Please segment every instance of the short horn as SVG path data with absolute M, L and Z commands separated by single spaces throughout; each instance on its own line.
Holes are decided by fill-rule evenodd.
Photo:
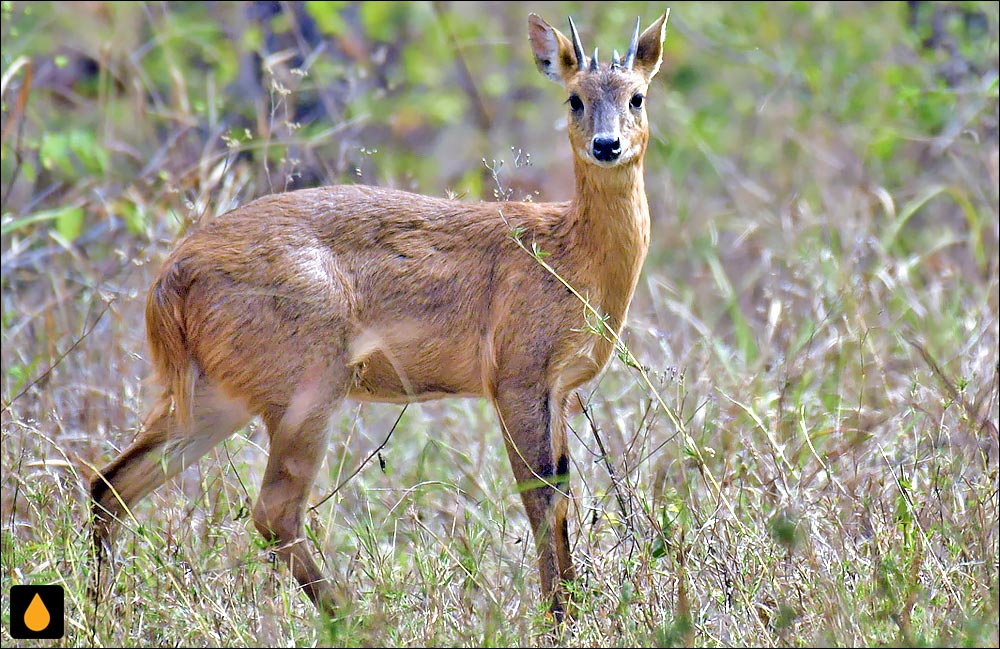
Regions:
M 640 18 L 637 18 L 630 44 L 626 53 L 624 62 L 623 64 L 625 69 L 630 70 L 633 68 L 637 51 L 640 25 Z
M 598 49 L 596 46 L 594 52 L 591 62 L 590 67 L 590 72 L 597 72 L 599 68 L 598 55 Z
M 576 56 L 579 70 L 584 70 L 586 64 L 581 41 L 573 20 L 570 16 L 569 21 L 575 56 Z
M 622 62 L 620 56 L 616 48 L 613 53 L 611 65 L 612 69 L 616 69 L 622 66 Z

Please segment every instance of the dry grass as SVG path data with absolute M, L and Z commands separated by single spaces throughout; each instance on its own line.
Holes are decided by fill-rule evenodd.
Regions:
M 643 369 L 614 360 L 604 376 L 580 394 L 581 411 L 573 417 L 571 536 L 579 568 L 577 621 L 559 641 L 571 645 L 994 645 L 998 644 L 1000 531 L 1000 402 L 996 93 L 969 94 L 954 118 L 981 138 L 911 138 L 884 168 L 871 169 L 864 128 L 803 110 L 793 92 L 736 114 L 744 156 L 714 148 L 691 133 L 698 99 L 669 92 L 670 61 L 650 106 L 656 141 L 672 143 L 651 152 L 646 175 L 654 216 L 653 245 L 631 313 L 625 341 Z M 178 231 L 194 220 L 271 190 L 289 168 L 324 175 L 308 162 L 324 155 L 330 137 L 277 129 L 298 89 L 261 98 L 268 137 L 236 143 L 177 126 L 194 115 L 167 115 L 166 105 L 145 105 L 136 123 L 102 131 L 101 143 L 141 142 L 129 163 L 112 163 L 108 178 L 84 173 L 73 186 L 57 185 L 58 203 L 82 205 L 88 219 L 79 239 L 68 244 L 53 226 L 6 226 L 47 206 L 36 184 L 19 177 L 5 190 L 3 250 L 2 522 L 3 641 L 9 644 L 6 597 L 13 583 L 60 583 L 67 591 L 67 645 L 525 645 L 549 643 L 529 533 L 491 408 L 475 400 L 409 406 L 380 456 L 309 516 L 308 532 L 321 564 L 343 592 L 343 618 L 322 622 L 286 570 L 276 571 L 249 518 L 266 457 L 267 437 L 256 423 L 140 504 L 118 538 L 111 592 L 96 606 L 85 597 L 91 569 L 84 467 L 102 464 L 130 441 L 146 400 L 142 304 L 151 276 Z M 498 177 L 552 200 L 565 197 L 568 148 L 552 124 L 561 108 L 553 92 L 540 94 L 538 120 L 488 134 L 507 149 L 516 131 L 530 143 L 531 168 L 502 168 Z M 345 406 L 311 502 L 319 502 L 383 441 L 400 411 L 399 406 Z M 360 139 L 372 161 L 395 155 L 374 131 L 353 131 L 347 118 L 337 128 L 341 153 Z M 675 8 L 676 38 L 705 57 L 716 52 Z M 44 131 L 50 96 L 36 89 L 25 137 Z M 16 118 L 14 85 L 4 93 L 4 130 Z M 133 57 L 114 73 L 142 79 L 142 61 Z M 421 132 L 439 148 L 457 126 Z M 5 140 L 5 184 L 16 164 L 13 140 Z M 488 149 L 455 150 L 467 169 Z M 746 72 L 712 59 L 720 77 L 735 79 Z M 138 231 L 122 226 L 123 214 L 147 214 Z M 101 107 L 114 92 L 111 83 L 84 104 Z M 421 190 L 441 195 L 448 180 L 430 180 Z M 408 186 L 386 163 L 382 182 Z M 244 156 L 263 147 L 277 151 L 269 161 Z M 523 51 L 511 67 L 530 66 Z M 690 163 L 704 173 L 677 172 Z

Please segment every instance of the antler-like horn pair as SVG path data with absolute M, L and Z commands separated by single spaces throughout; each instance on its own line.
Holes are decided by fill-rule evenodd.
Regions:
M 640 19 L 637 18 L 630 44 L 625 56 L 624 60 L 620 59 L 618 52 L 614 49 L 611 65 L 612 69 L 617 68 L 622 68 L 630 71 L 633 67 L 637 50 L 640 24 Z M 586 67 L 586 60 L 583 54 L 583 48 L 579 35 L 572 18 L 569 16 L 569 21 L 573 43 L 574 51 L 578 64 L 578 70 L 583 71 Z M 590 62 L 590 71 L 595 72 L 599 69 L 598 54 L 598 49 L 595 48 L 593 56 Z

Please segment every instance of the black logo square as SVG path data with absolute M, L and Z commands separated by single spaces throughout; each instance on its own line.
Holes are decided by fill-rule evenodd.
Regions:
M 64 588 L 59 585 L 17 585 L 10 588 L 10 633 L 14 639 L 58 639 L 64 636 Z

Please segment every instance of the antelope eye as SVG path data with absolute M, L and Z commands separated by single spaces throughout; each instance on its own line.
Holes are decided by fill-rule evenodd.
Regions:
M 630 106 L 634 109 L 640 109 L 642 106 L 644 98 L 641 93 L 637 93 L 632 96 L 630 102 Z
M 569 102 L 572 112 L 579 112 L 583 110 L 584 106 L 582 100 L 576 94 L 572 94 L 569 98 Z

